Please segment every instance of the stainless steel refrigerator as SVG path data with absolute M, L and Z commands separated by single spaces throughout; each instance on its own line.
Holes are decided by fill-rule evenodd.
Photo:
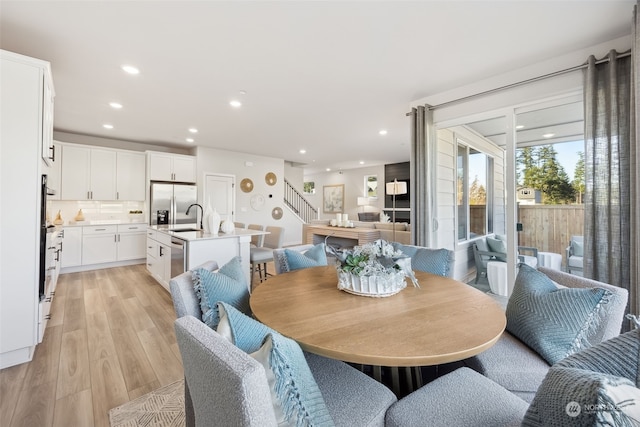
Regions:
M 196 224 L 198 209 L 191 209 L 189 215 L 185 214 L 188 208 L 191 204 L 197 203 L 197 187 L 193 184 L 174 184 L 163 182 L 151 182 L 150 197 L 150 224 L 154 225 L 161 224 L 175 225 L 176 224 Z

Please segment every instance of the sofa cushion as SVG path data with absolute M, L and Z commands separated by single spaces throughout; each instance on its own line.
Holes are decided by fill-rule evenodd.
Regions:
M 395 224 L 395 230 L 398 231 L 406 231 L 406 223 L 401 222 L 391 223 L 384 223 L 380 222 L 378 223 L 374 223 L 374 225 L 375 229 L 384 230 L 393 230 Z
M 536 391 L 543 380 L 550 366 L 542 357 L 513 335 L 505 331 L 493 347 L 471 358 L 464 361 L 464 365 L 473 369 L 504 387 L 527 402 L 532 402 Z
M 550 369 L 526 414 L 523 426 L 562 426 L 570 424 L 584 426 L 635 426 L 640 418 L 640 330 L 634 330 L 575 354 L 564 359 Z
M 460 368 L 433 381 L 403 398 L 392 406 L 387 412 L 385 425 L 391 427 L 418 426 L 510 426 L 519 425 L 527 409 L 527 403 L 504 388 L 485 377 L 467 368 Z
M 288 267 L 288 271 L 292 271 L 317 266 L 327 266 L 327 261 L 326 252 L 324 243 L 320 243 L 304 252 L 297 251 L 284 248 L 284 257 Z
M 600 288 L 584 289 L 558 289 L 546 275 L 524 264 L 520 268 L 506 311 L 507 323 L 507 330 L 541 355 L 549 364 L 553 364 L 567 356 L 591 345 L 590 337 L 598 334 L 602 317 L 600 313 L 607 310 L 606 304 L 612 297 L 611 292 Z
M 275 413 L 279 425 L 290 426 L 308 425 L 319 426 L 333 426 L 333 422 L 327 408 L 320 390 L 306 361 L 304 354 L 297 343 L 238 311 L 228 304 L 220 303 L 220 309 L 223 313 L 224 323 L 228 325 L 233 343 L 263 365 L 268 381 Z M 256 342 L 261 342 L 260 346 L 252 351 L 257 346 Z
M 235 257 L 216 272 L 212 272 L 204 268 L 200 268 L 193 271 L 192 275 L 194 283 L 194 289 L 199 299 L 202 313 L 202 321 L 210 327 L 215 329 L 219 321 L 219 316 L 217 302 L 222 301 L 227 302 L 245 313 L 250 313 L 248 285 L 247 287 L 245 274 L 241 262 L 240 257 Z

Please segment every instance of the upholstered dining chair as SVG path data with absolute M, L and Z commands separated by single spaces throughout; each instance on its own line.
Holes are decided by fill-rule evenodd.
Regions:
M 284 228 L 275 226 L 267 226 L 265 231 L 269 233 L 264 236 L 264 240 L 262 246 L 258 247 L 250 247 L 250 254 L 251 276 L 251 283 L 253 288 L 253 278 L 256 271 L 258 274 L 261 282 L 267 278 L 269 274 L 267 272 L 267 263 L 274 260 L 273 249 L 282 248 L 284 236 Z
M 264 235 L 252 235 L 250 244 L 252 248 L 256 247 L 260 247 L 263 245 Z M 259 231 L 264 231 L 265 227 L 263 225 L 253 224 L 248 224 L 247 229 Z
M 245 224 L 241 222 L 234 222 L 235 229 L 236 228 L 244 229 L 245 228 Z

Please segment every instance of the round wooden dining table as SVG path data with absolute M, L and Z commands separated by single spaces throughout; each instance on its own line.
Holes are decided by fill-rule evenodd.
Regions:
M 277 275 L 260 284 L 250 296 L 250 305 L 255 317 L 263 323 L 297 342 L 306 351 L 351 363 L 396 367 L 437 365 L 460 360 L 473 356 L 489 348 L 498 340 L 507 325 L 504 311 L 491 297 L 468 285 L 452 279 L 418 271 L 414 272 L 421 287 L 415 287 L 409 280 L 406 288 L 393 296 L 377 298 L 351 294 L 337 289 L 337 273 L 334 265 L 304 269 Z

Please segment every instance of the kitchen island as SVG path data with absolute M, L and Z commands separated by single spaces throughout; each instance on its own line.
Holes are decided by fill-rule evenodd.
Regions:
M 249 249 L 252 235 L 268 234 L 263 231 L 236 228 L 232 233 L 220 233 L 216 235 L 199 230 L 195 224 L 183 224 L 179 225 L 154 225 L 149 227 L 147 231 L 147 268 L 154 278 L 169 291 L 169 280 L 185 270 L 190 270 L 207 261 L 213 260 L 222 266 L 236 256 L 240 256 L 247 279 L 248 287 L 250 282 L 250 253 Z

